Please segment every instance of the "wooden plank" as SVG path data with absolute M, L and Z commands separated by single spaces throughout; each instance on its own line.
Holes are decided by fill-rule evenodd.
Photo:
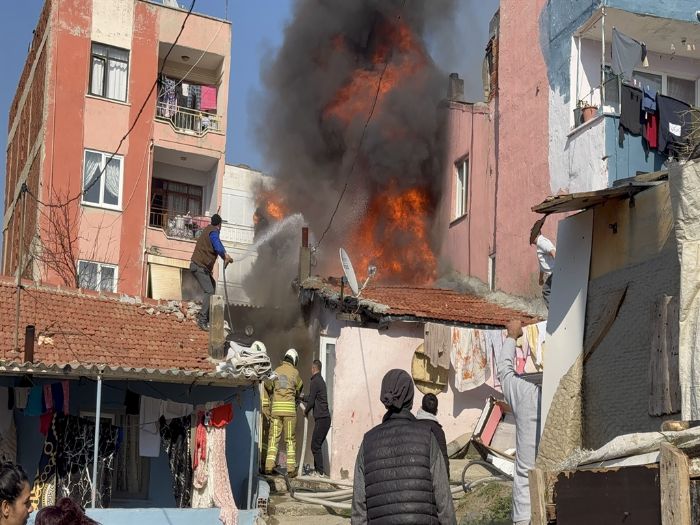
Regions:
M 531 506 L 531 525 L 547 525 L 547 513 L 546 484 L 544 471 L 536 468 L 529 471 L 529 482 Z
M 532 207 L 533 212 L 545 214 L 569 212 L 578 211 L 602 204 L 611 199 L 628 198 L 648 188 L 647 186 L 626 185 L 628 186 L 610 188 L 588 192 L 582 192 L 549 197 L 539 204 Z
M 692 521 L 695 524 L 700 523 L 700 481 L 692 480 L 690 483 L 691 515 Z
M 224 314 L 224 300 L 222 296 L 218 295 L 212 295 L 210 301 L 210 307 L 209 318 L 210 322 L 209 333 L 209 356 L 214 359 L 220 361 L 224 360 L 226 354 L 225 349 Z
M 554 501 L 556 505 L 556 513 L 557 523 L 569 525 L 613 524 L 658 525 L 661 521 L 661 510 L 659 476 L 659 465 L 652 465 L 593 470 L 582 470 L 560 473 L 554 485 Z
M 649 373 L 649 415 L 658 416 L 680 412 L 680 389 L 678 365 L 678 298 L 667 296 L 661 296 L 652 307 L 652 334 L 650 350 Z
M 662 443 L 660 450 L 661 514 L 661 525 L 686 525 L 691 523 L 691 506 L 690 493 L 689 462 L 687 456 L 674 446 L 668 443 Z

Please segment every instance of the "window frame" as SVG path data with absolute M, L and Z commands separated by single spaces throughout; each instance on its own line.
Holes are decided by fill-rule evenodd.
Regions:
M 78 259 L 77 266 L 78 283 L 80 288 L 100 292 L 116 293 L 118 288 L 118 278 L 119 272 L 117 264 L 107 263 L 85 259 Z M 83 287 L 80 276 L 80 267 L 81 263 L 90 264 L 95 264 L 97 267 L 97 289 L 87 288 Z M 102 268 L 105 267 L 114 269 L 113 286 L 111 290 L 104 290 L 100 287 L 102 280 Z
M 129 96 L 129 83 L 131 50 L 94 41 L 91 41 L 91 48 L 90 53 L 88 87 L 87 91 L 88 95 L 118 102 L 127 103 Z M 108 97 L 109 65 L 110 61 L 118 62 L 126 65 L 126 77 L 125 96 L 123 100 L 116 98 Z M 93 84 L 94 64 L 95 57 L 104 63 L 102 83 L 102 93 L 93 93 L 92 88 Z M 119 50 L 127 53 L 127 60 L 110 56 L 110 50 Z M 95 54 L 94 49 L 95 45 L 103 46 L 106 50 L 106 56 L 99 55 Z
M 153 196 L 157 193 L 162 195 L 164 204 L 163 210 L 169 213 L 167 205 L 169 194 L 175 194 L 185 198 L 189 206 L 190 200 L 193 199 L 199 198 L 199 214 L 191 213 L 191 217 L 202 216 L 204 208 L 205 196 L 205 186 L 183 182 L 180 182 L 153 176 L 151 184 L 151 195 Z M 187 193 L 168 189 L 168 183 L 183 185 L 187 187 Z M 197 188 L 200 190 L 200 195 L 194 195 L 190 193 L 190 189 Z M 165 184 L 158 188 L 155 188 L 156 181 Z M 182 214 L 185 215 L 190 212 L 189 209 Z M 153 209 L 152 198 L 151 196 L 151 210 Z
M 81 193 L 81 205 L 103 208 L 118 211 L 122 211 L 122 199 L 124 179 L 124 156 L 108 153 L 102 151 L 89 148 L 85 148 L 84 152 L 81 179 L 82 188 Z M 103 157 L 100 163 L 100 169 L 101 173 L 99 183 L 100 189 L 98 202 L 85 201 L 85 170 L 86 158 L 88 153 L 99 154 Z M 120 163 L 119 178 L 119 187 L 118 202 L 116 205 L 110 204 L 104 202 L 105 181 L 105 175 L 107 160 L 111 157 L 111 162 L 118 159 Z
M 455 172 L 454 177 L 455 184 L 454 182 L 453 221 L 457 220 L 467 215 L 467 202 L 469 190 L 470 163 L 468 155 L 461 158 L 454 163 Z M 460 180 L 461 170 L 466 167 L 463 181 Z

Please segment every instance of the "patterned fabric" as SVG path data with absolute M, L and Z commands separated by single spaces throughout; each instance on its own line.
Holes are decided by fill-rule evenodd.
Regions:
M 50 430 L 45 442 L 32 492 L 32 503 L 36 509 L 55 504 L 56 500 L 62 497 L 70 497 L 85 508 L 91 501 L 91 483 L 93 462 L 95 423 L 87 419 L 66 415 L 56 414 L 53 419 Z M 96 507 L 108 507 L 111 499 L 113 460 L 118 445 L 119 429 L 115 426 L 103 424 L 100 427 L 100 439 L 98 449 L 98 474 Z
M 163 448 L 168 455 L 170 468 L 172 476 L 173 491 L 177 508 L 190 507 L 192 498 L 192 465 L 190 457 L 190 432 L 191 416 L 186 416 L 179 418 L 174 418 L 167 423 L 164 417 L 160 417 L 160 429 L 161 441 Z
M 232 492 L 229 476 L 226 455 L 226 443 L 225 445 L 226 432 L 226 428 L 211 428 L 209 439 L 212 445 L 210 462 L 213 464 L 213 480 L 214 484 L 213 489 L 213 498 L 215 505 L 221 509 L 219 518 L 223 525 L 236 525 L 238 512 Z
M 484 384 L 490 378 L 490 370 L 488 366 L 486 338 L 482 330 L 454 327 L 452 331 L 452 348 L 450 354 L 451 363 L 455 370 L 455 387 L 460 392 L 471 390 Z

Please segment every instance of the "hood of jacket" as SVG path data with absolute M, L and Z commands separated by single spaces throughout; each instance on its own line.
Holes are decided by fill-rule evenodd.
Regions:
M 435 422 L 439 425 L 441 426 L 436 416 L 426 411 L 421 408 L 419 408 L 416 414 L 416 419 L 421 420 L 430 420 Z

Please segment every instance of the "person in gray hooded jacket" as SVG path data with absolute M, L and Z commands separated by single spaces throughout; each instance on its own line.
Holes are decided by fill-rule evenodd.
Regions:
M 421 423 L 429 427 L 439 446 L 445 461 L 446 468 L 449 478 L 449 461 L 446 438 L 442 426 L 437 419 L 438 400 L 435 394 L 429 393 L 423 396 L 421 408 L 416 412 L 416 419 Z

